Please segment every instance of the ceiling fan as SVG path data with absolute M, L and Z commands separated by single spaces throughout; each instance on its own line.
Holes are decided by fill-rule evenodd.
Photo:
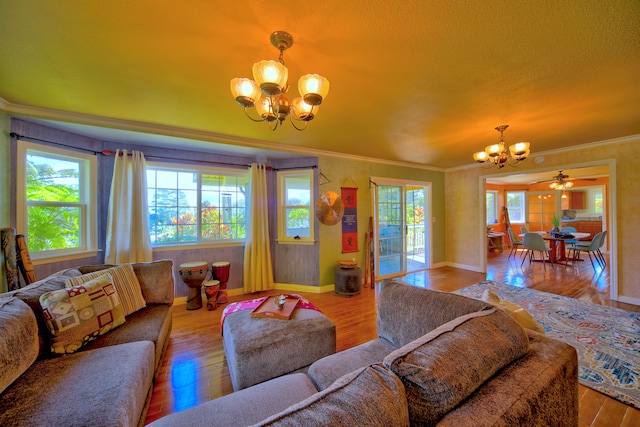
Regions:
M 595 181 L 597 178 L 571 178 L 567 175 L 563 173 L 563 170 L 559 170 L 559 174 L 551 178 L 553 179 L 536 182 L 536 184 L 541 183 L 551 182 L 550 188 L 556 190 L 564 190 L 573 186 L 573 182 L 572 181 L 576 180 L 580 180 Z

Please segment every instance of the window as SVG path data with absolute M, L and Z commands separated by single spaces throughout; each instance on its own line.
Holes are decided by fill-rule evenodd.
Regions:
M 588 189 L 589 199 L 589 205 L 588 207 L 593 214 L 603 215 L 603 202 L 604 204 L 603 196 L 603 192 L 601 188 L 596 189 Z
M 312 209 L 314 205 L 313 194 L 313 171 L 296 171 L 278 172 L 278 243 L 314 244 L 314 219 Z
M 510 223 L 527 223 L 526 219 L 525 192 L 517 191 L 519 192 L 514 192 L 506 191 L 506 205 L 509 215 Z
M 19 140 L 17 146 L 18 155 L 17 168 L 17 207 L 17 233 L 25 234 L 30 253 L 35 259 L 96 250 L 97 183 L 96 176 L 97 163 L 95 155 L 81 153 Z
M 147 169 L 148 207 L 151 242 L 153 246 L 184 244 L 199 244 L 241 240 L 245 238 L 245 213 L 246 206 L 245 197 L 249 180 L 248 172 L 242 171 L 217 169 L 171 168 L 149 164 Z
M 487 224 L 495 224 L 498 222 L 497 219 L 498 203 L 497 198 L 497 191 L 490 190 L 486 192 L 486 216 Z

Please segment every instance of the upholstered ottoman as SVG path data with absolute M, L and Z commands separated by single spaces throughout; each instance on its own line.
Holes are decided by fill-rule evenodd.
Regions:
M 322 357 L 335 353 L 336 345 L 335 324 L 321 312 L 311 309 L 296 308 L 289 320 L 269 318 L 256 318 L 250 316 L 251 310 L 242 310 L 228 314 L 224 319 L 223 330 L 224 349 L 234 390 L 237 391 L 273 378 L 293 372 L 305 372 L 309 365 Z

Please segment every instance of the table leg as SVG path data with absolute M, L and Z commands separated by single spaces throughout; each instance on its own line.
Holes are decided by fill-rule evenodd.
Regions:
M 557 259 L 557 252 L 556 254 L 557 248 L 556 241 L 554 240 L 550 240 L 550 249 L 551 249 L 549 254 L 551 263 L 556 263 Z

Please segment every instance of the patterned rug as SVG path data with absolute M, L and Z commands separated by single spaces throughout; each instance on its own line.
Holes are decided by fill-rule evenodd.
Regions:
M 500 298 L 514 303 L 526 309 L 544 328 L 548 336 L 569 344 L 576 348 L 579 360 L 579 380 L 582 385 L 594 389 L 622 402 L 640 409 L 640 313 L 628 312 L 620 309 L 598 305 L 566 297 L 490 281 L 485 281 L 457 291 L 458 294 L 480 299 L 485 289 L 490 289 L 496 292 Z

